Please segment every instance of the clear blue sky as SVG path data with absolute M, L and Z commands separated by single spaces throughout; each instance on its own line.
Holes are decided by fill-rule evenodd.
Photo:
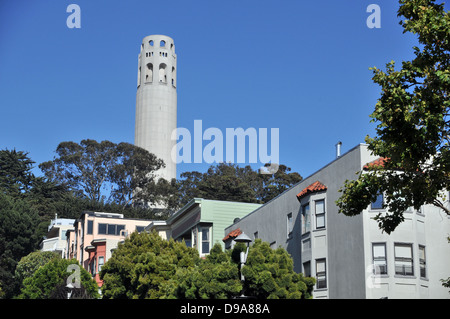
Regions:
M 215 1 L 182 0 L 162 1 L 134 0 L 129 1 L 71 0 L 8 0 L 0 2 L 0 149 L 15 149 L 28 152 L 36 164 L 52 159 L 57 145 L 63 141 L 79 142 L 83 139 L 107 140 L 134 143 L 137 59 L 143 37 L 153 34 L 164 34 L 174 38 L 178 60 L 178 126 L 192 129 L 195 118 L 203 121 L 203 128 L 217 127 L 225 132 L 225 128 L 280 128 L 280 161 L 305 177 L 334 159 L 336 141 L 343 141 L 343 152 L 362 142 L 367 134 L 373 135 L 375 126 L 369 118 L 380 92 L 379 87 L 372 83 L 369 67 L 376 66 L 382 68 L 391 60 L 399 61 L 411 59 L 415 36 L 402 33 L 397 16 L 398 2 L 391 0 L 333 0 L 313 1 L 275 0 Z M 66 26 L 67 6 L 73 2 L 81 7 L 81 29 L 70 29 Z M 369 29 L 366 25 L 367 5 L 377 3 L 381 9 L 381 29 Z M 178 173 L 193 170 L 203 171 L 210 165 L 196 164 L 178 164 Z

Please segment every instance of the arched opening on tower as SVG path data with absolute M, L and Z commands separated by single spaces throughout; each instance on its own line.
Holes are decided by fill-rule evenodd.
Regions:
M 139 66 L 138 70 L 138 74 L 137 85 L 139 87 L 141 83 L 141 67 Z
M 146 83 L 150 83 L 153 82 L 153 67 L 152 63 L 148 63 L 146 66 L 146 70 L 145 81 Z
M 150 46 L 153 46 L 154 45 L 154 41 L 152 40 L 150 40 L 149 43 Z
M 160 43 L 160 47 L 165 47 L 166 42 L 163 40 L 161 40 Z
M 171 73 L 172 81 L 172 86 L 175 87 L 176 87 L 176 71 L 175 67 L 172 67 L 172 75 Z
M 161 63 L 159 66 L 159 81 L 163 83 L 167 83 L 167 76 L 166 69 L 167 65 L 165 63 Z

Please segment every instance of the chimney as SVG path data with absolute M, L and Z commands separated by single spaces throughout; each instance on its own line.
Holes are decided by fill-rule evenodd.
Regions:
M 336 147 L 336 158 L 339 158 L 341 155 L 341 150 L 342 142 L 340 141 L 335 145 Z

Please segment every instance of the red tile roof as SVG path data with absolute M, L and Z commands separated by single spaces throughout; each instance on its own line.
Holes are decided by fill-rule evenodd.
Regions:
M 384 167 L 384 165 L 388 158 L 380 157 L 379 158 L 369 163 L 364 166 L 364 169 L 369 169 L 367 168 L 379 166 Z
M 327 188 L 325 185 L 318 181 L 315 182 L 302 190 L 298 195 L 297 193 L 297 198 L 300 199 L 308 194 L 315 192 L 327 190 Z
M 223 239 L 223 241 L 225 241 L 229 239 L 230 238 L 235 238 L 241 234 L 243 232 L 239 229 L 241 228 L 237 228 L 237 229 L 232 231 L 226 235 Z

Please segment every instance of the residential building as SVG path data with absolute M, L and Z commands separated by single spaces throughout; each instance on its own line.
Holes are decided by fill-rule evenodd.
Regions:
M 73 224 L 75 220 L 74 219 L 58 218 L 55 213 L 55 219 L 51 220 L 50 224 L 48 227 L 48 232 L 46 236 L 39 246 L 42 251 L 52 251 L 56 252 L 62 256 L 60 257 L 64 257 L 66 253 L 66 231 L 74 228 Z
M 195 247 L 199 252 L 200 256 L 207 255 L 214 244 L 218 243 L 225 247 L 222 240 L 225 227 L 254 210 L 261 206 L 261 204 L 222 201 L 218 200 L 210 200 L 199 198 L 194 198 L 182 208 L 176 212 L 166 221 L 151 222 L 146 229 L 146 231 L 156 231 L 164 238 L 184 241 L 188 247 Z
M 67 232 L 67 253 L 66 258 L 74 258 L 78 260 L 84 269 L 90 272 L 100 286 L 102 285 L 99 275 L 101 268 L 111 256 L 114 249 L 116 249 L 119 243 L 125 240 L 126 237 L 135 231 L 141 232 L 152 220 L 124 218 L 123 214 L 117 214 L 101 212 L 83 212 L 77 220 L 73 223 L 74 229 Z
M 379 213 L 386 214 L 383 204 L 383 195 L 358 215 L 351 217 L 338 213 L 336 201 L 341 195 L 339 191 L 347 180 L 351 180 L 357 177 L 356 173 L 363 170 L 365 165 L 379 159 L 372 155 L 365 144 L 360 144 L 350 150 L 319 170 L 267 203 L 226 228 L 224 240 L 228 248 L 232 246 L 233 239 L 242 232 L 253 238 L 259 238 L 269 243 L 274 248 L 281 246 L 291 254 L 294 262 L 294 270 L 316 278 L 316 283 L 313 293 L 315 298 L 450 298 L 448 288 L 443 287 L 441 280 L 450 277 L 450 245 L 447 240 L 450 233 L 450 217 L 433 205 L 425 205 L 418 211 L 411 208 L 404 213 L 405 220 L 389 235 L 381 231 L 374 217 Z

